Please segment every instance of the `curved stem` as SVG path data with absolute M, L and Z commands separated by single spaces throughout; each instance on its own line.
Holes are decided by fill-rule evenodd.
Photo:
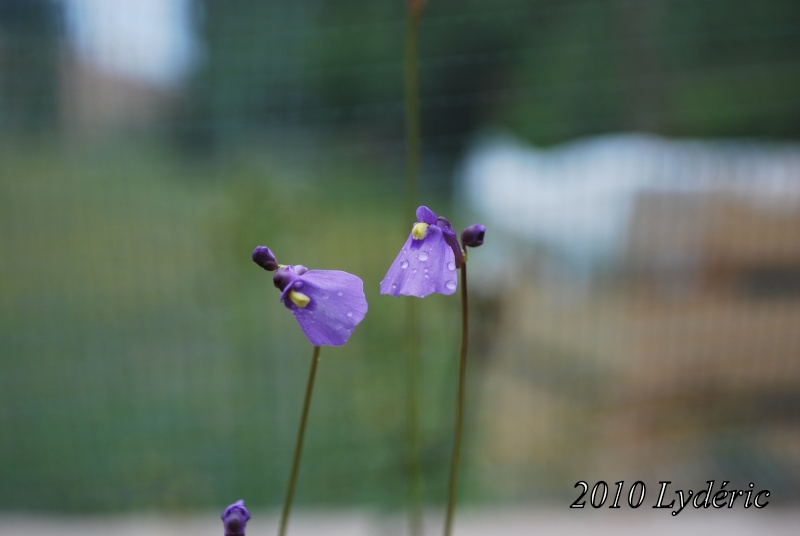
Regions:
M 459 465 L 461 454 L 461 446 L 463 431 L 463 425 L 465 390 L 467 348 L 468 336 L 468 311 L 466 262 L 461 267 L 462 328 L 462 332 L 459 356 L 459 362 L 455 434 L 452 457 L 447 509 L 444 534 L 448 536 L 452 533 L 452 525 L 457 495 L 457 489 Z
M 319 357 L 320 347 L 315 345 L 313 352 L 311 366 L 305 396 L 298 435 L 289 482 L 280 524 L 279 535 L 284 536 L 286 532 L 294 494 L 301 457 L 307 419 L 311 401 Z

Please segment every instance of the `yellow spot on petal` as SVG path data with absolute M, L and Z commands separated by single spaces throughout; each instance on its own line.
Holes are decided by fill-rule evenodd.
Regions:
M 289 296 L 290 300 L 297 306 L 300 308 L 304 308 L 310 303 L 310 298 L 306 295 L 302 293 L 298 292 L 294 290 L 289 290 Z
M 429 225 L 425 223 L 419 222 L 414 225 L 412 229 L 412 237 L 416 240 L 422 240 L 426 236 Z

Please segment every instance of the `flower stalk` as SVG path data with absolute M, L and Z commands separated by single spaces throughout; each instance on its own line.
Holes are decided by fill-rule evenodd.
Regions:
M 422 487 L 420 453 L 420 401 L 419 382 L 421 359 L 420 327 L 418 311 L 420 305 L 414 300 L 406 300 L 406 403 L 407 427 L 407 476 L 409 511 L 409 532 L 411 536 L 419 536 L 422 532 Z
M 452 532 L 452 526 L 457 496 L 457 489 L 463 431 L 466 379 L 467 348 L 468 342 L 468 310 L 466 261 L 460 269 L 461 275 L 462 330 L 459 354 L 457 396 L 454 438 L 448 493 L 448 499 L 444 532 L 445 536 L 450 536 Z
M 319 359 L 320 347 L 314 346 L 310 370 L 306 390 L 297 439 L 288 487 L 282 513 L 279 531 L 279 536 L 285 536 L 291 511 L 298 473 L 301 459 L 306 426 Z

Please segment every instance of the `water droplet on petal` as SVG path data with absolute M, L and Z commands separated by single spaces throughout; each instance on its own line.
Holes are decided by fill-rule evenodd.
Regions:
M 448 280 L 445 284 L 445 285 L 448 289 L 453 290 L 456 288 L 456 282 L 452 280 Z
M 448 262 L 447 266 L 450 271 L 455 270 L 455 266 L 454 262 Z
M 412 273 L 415 274 L 416 274 L 418 270 L 415 267 L 413 270 L 412 268 Z
M 420 251 L 418 255 L 418 259 L 421 261 L 425 261 L 427 260 L 429 256 L 427 252 L 425 251 Z
M 397 284 L 392 284 L 391 287 L 393 290 L 397 289 Z
M 427 278 L 425 279 L 429 278 L 429 274 L 425 273 L 424 276 L 424 278 Z
M 349 311 L 346 313 L 347 317 L 352 317 L 353 315 L 353 311 Z
M 409 264 L 408 261 L 404 260 L 401 264 L 401 268 L 404 269 L 406 269 L 407 268 Z
M 338 296 L 343 296 L 343 291 L 341 290 L 340 289 L 337 293 Z

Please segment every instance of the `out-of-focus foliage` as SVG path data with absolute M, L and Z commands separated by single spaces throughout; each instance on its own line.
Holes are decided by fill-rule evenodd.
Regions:
M 345 347 L 323 349 L 308 434 L 298 504 L 400 506 L 405 498 L 405 434 L 401 301 L 379 296 L 378 283 L 407 231 L 393 207 L 394 196 L 364 170 L 330 177 L 333 188 L 272 171 L 258 157 L 229 168 L 202 171 L 151 148 L 108 144 L 99 154 L 66 159 L 59 151 L 41 146 L 35 154 L 2 152 L 0 176 L 20 179 L 0 181 L 0 222 L 4 253 L 0 258 L 0 448 L 0 508 L 81 511 L 201 507 L 225 503 L 232 496 L 245 496 L 250 504 L 276 506 L 283 498 L 312 347 L 281 303 L 271 275 L 249 260 L 254 245 L 269 244 L 280 262 L 357 273 L 364 281 L 370 312 Z M 442 298 L 427 300 L 426 345 L 423 456 L 431 501 L 441 501 L 446 477 L 450 415 L 452 356 L 457 343 L 455 304 Z
M 800 91 L 800 69 L 795 53 L 800 47 L 800 4 L 791 0 L 731 3 L 723 0 L 605 0 L 601 1 L 501 0 L 489 3 L 472 0 L 428 1 L 420 24 L 419 60 L 426 170 L 448 171 L 452 162 L 477 129 L 490 125 L 505 127 L 536 144 L 549 144 L 599 132 L 641 130 L 676 136 L 757 136 L 787 139 L 798 135 L 800 120 L 796 96 Z M 195 21 L 201 52 L 197 70 L 182 91 L 180 109 L 174 115 L 171 130 L 180 146 L 193 155 L 221 154 L 245 144 L 267 143 L 279 153 L 301 160 L 308 153 L 297 149 L 298 142 L 346 146 L 398 162 L 402 159 L 404 2 L 368 2 L 357 0 L 288 2 L 196 0 Z M 60 2 L 4 0 L 0 4 L 0 130 L 51 125 L 56 113 Z
M 510 127 L 533 142 L 552 143 L 591 133 L 619 130 L 646 130 L 677 136 L 797 136 L 800 114 L 795 97 L 800 91 L 800 66 L 795 56 L 800 44 L 800 3 L 784 0 L 736 3 L 719 0 L 622 0 L 557 2 L 552 0 L 445 1 L 428 1 L 420 29 L 420 69 L 425 147 L 438 152 L 457 152 L 475 129 L 488 123 Z M 320 1 L 285 4 L 239 1 L 235 10 L 225 0 L 204 0 L 201 29 L 207 48 L 207 62 L 195 80 L 190 116 L 206 127 L 205 138 L 218 144 L 260 131 L 278 130 L 281 136 L 305 130 L 370 134 L 378 141 L 396 140 L 402 135 L 402 62 L 404 19 L 401 2 Z
M 52 0 L 0 0 L 0 133 L 40 131 L 52 126 L 56 115 L 57 79 L 59 66 L 57 49 L 59 32 L 58 12 Z

